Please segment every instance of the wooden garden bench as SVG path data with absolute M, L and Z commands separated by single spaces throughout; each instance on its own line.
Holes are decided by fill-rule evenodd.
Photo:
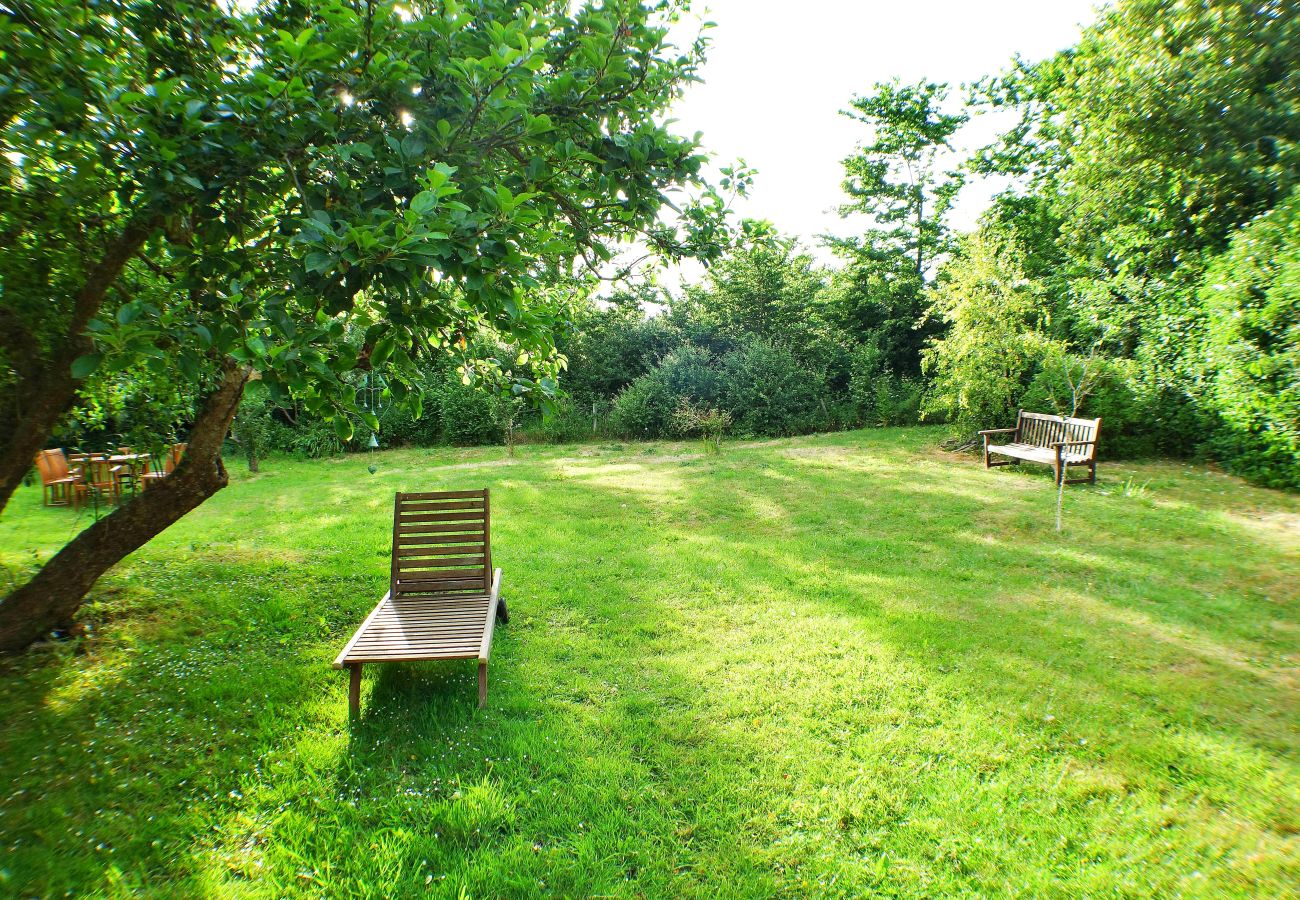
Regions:
M 352 716 L 359 715 L 361 672 L 364 663 L 450 659 L 478 659 L 479 707 L 485 706 L 487 697 L 487 669 L 495 620 L 509 621 L 506 603 L 500 598 L 501 570 L 491 565 L 489 491 L 485 490 L 395 494 L 390 588 L 339 654 L 334 667 L 350 669 L 349 709 Z
M 1096 479 L 1096 450 L 1101 419 L 1086 419 L 1019 411 L 1016 427 L 981 431 L 984 447 L 984 459 L 986 468 L 1015 464 L 1022 460 L 1046 464 L 1053 466 L 1057 483 L 1094 483 Z M 1086 465 L 1090 469 L 1088 478 L 1067 479 L 1069 465 Z M 1003 444 L 990 444 L 990 438 L 999 435 L 1010 435 L 1008 442 Z M 1005 461 L 992 461 L 993 455 L 1008 457 Z

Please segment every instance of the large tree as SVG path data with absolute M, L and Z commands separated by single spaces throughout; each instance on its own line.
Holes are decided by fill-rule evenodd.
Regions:
M 1110 357 L 1135 361 L 1138 381 L 1133 387 L 1146 405 L 1143 422 L 1160 449 L 1175 452 L 1195 451 L 1208 435 L 1219 448 L 1246 445 L 1212 438 L 1223 418 L 1220 361 L 1203 353 L 1210 290 L 1201 287 L 1209 262 L 1224 251 L 1240 228 L 1278 204 L 1296 187 L 1300 158 L 1300 18 L 1289 0 L 1212 0 L 1190 3 L 1167 0 L 1123 0 L 1104 9 L 1075 46 L 1039 63 L 1017 60 L 1010 71 L 985 83 L 975 94 L 986 104 L 1019 111 L 1021 120 L 975 162 L 978 171 L 1017 176 L 1016 191 L 1003 196 L 984 226 L 1000 230 L 1013 221 L 1026 273 L 1069 309 L 1073 349 L 1083 350 L 1095 344 Z M 1271 431 L 1245 429 L 1261 438 L 1261 453 Z
M 854 97 L 844 114 L 867 127 L 869 136 L 844 162 L 844 189 L 850 199 L 840 210 L 843 216 L 867 215 L 867 224 L 861 236 L 828 240 L 847 265 L 836 275 L 834 297 L 843 324 L 859 340 L 875 346 L 877 351 L 898 374 L 920 374 L 920 352 L 936 320 L 925 318 L 925 290 L 937 264 L 953 245 L 947 216 L 964 180 L 960 170 L 944 167 L 951 162 L 953 137 L 967 120 L 966 113 L 944 111 L 950 88 L 945 84 L 922 81 L 913 85 L 895 81 L 877 84 L 871 93 Z
M 710 252 L 724 204 L 697 178 L 703 161 L 697 145 L 668 131 L 663 114 L 701 62 L 705 42 L 675 48 L 667 31 L 683 4 L 611 0 L 574 7 L 569 2 L 324 0 L 271 0 L 257 5 L 190 2 L 18 0 L 0 7 L 0 359 L 0 506 L 8 501 L 40 448 L 103 372 L 137 369 L 184 385 L 196 403 L 186 459 L 171 477 L 81 533 L 0 605 L 0 649 L 18 649 L 69 618 L 100 574 L 227 483 L 219 451 L 247 379 L 256 371 L 276 396 L 292 396 L 347 434 L 355 404 L 348 373 L 381 366 L 396 401 L 420 402 L 409 387 L 422 356 L 458 352 L 467 371 L 504 381 L 516 394 L 551 390 L 556 366 L 551 331 L 561 316 L 547 287 L 601 264 L 616 243 L 639 237 L 664 256 Z M 506 359 L 473 359 L 468 350 L 483 331 L 514 347 Z M 686 225 L 665 227 L 659 213 L 674 190 Z M 147 271 L 161 289 L 135 293 L 133 273 Z

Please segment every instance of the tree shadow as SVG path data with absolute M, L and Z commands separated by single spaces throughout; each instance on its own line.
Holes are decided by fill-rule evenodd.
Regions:
M 23 844 L 9 867 L 18 886 L 47 894 L 97 884 L 201 894 L 236 890 L 328 894 L 381 884 L 392 895 L 470 887 L 481 896 L 532 896 L 545 885 L 564 894 L 721 895 L 741 884 L 749 894 L 998 893 L 1019 876 L 1030 893 L 1113 887 L 1135 865 L 1152 891 L 1176 892 L 1199 866 L 1217 886 L 1278 884 L 1270 864 L 1242 872 L 1246 850 L 1277 860 L 1293 823 L 1294 686 L 1286 656 L 1294 646 L 1294 607 L 1267 599 L 1296 563 L 1240 519 L 1254 499 L 1156 487 L 1151 498 L 1078 491 L 1069 512 L 1092 526 L 1086 534 L 1050 534 L 1050 483 L 907 452 L 807 438 L 786 450 L 571 458 L 443 473 L 413 469 L 318 491 L 294 487 L 282 511 L 239 496 L 206 512 L 208 543 L 183 530 L 148 548 L 113 587 L 147 595 L 140 619 L 123 622 L 110 659 L 30 667 L 31 692 L 10 693 L 0 758 L 25 761 L 3 792 L 5 830 Z M 474 665 L 467 661 L 368 665 L 360 721 L 346 720 L 346 676 L 328 663 L 383 590 L 392 490 L 420 487 L 492 486 L 495 562 L 503 567 L 512 620 L 495 634 L 489 709 L 477 711 Z

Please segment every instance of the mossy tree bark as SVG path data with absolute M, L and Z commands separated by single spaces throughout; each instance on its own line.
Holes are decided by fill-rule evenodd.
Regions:
M 219 453 L 243 392 L 250 370 L 230 360 L 224 364 L 220 382 L 204 399 L 190 435 L 186 456 L 171 474 L 80 533 L 45 564 L 33 578 L 0 602 L 0 651 L 19 651 L 55 629 L 69 623 L 95 583 L 105 572 L 228 484 L 228 476 Z

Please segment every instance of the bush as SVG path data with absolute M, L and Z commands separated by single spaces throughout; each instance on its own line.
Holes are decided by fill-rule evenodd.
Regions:
M 611 433 L 622 437 L 633 438 L 638 437 L 647 438 L 661 436 L 666 432 L 676 400 L 661 379 L 653 371 L 633 382 L 615 398 L 608 421 L 608 427 Z
M 886 356 L 874 344 L 862 345 L 854 351 L 851 358 L 848 390 L 852 424 L 874 426 L 897 426 L 919 423 L 923 389 L 921 381 L 896 375 L 885 365 Z
M 1149 455 L 1156 450 L 1148 404 L 1138 387 L 1138 371 L 1134 361 L 1097 357 L 1085 358 L 1070 354 L 1051 353 L 1045 360 L 1020 401 L 1021 409 L 1070 416 L 1073 405 L 1067 372 L 1071 373 L 1077 383 L 1086 366 L 1086 392 L 1076 414 L 1081 417 L 1102 419 L 1100 451 L 1110 457 Z
M 763 340 L 753 340 L 724 356 L 720 363 L 722 390 L 721 407 L 731 415 L 738 433 L 768 436 L 780 436 L 806 433 L 827 427 L 831 416 L 823 400 L 823 379 L 802 364 L 789 349 Z M 708 402 L 707 398 L 690 398 L 697 402 Z
M 548 443 L 574 443 L 589 439 L 593 434 L 591 413 L 579 408 L 572 398 L 561 398 L 553 404 L 553 408 L 542 415 L 535 426 L 527 430 L 530 439 Z
M 674 412 L 671 420 L 673 430 L 678 434 L 684 436 L 699 436 L 703 441 L 707 452 L 720 453 L 723 437 L 731 430 L 732 418 L 729 413 L 709 407 L 696 406 L 684 399 Z
M 299 415 L 298 425 L 292 427 L 281 425 L 272 432 L 277 435 L 273 440 L 278 449 L 303 458 L 315 459 L 341 455 L 347 446 L 336 434 L 333 423 L 320 418 L 311 417 L 306 412 Z
M 259 384 L 254 383 L 247 386 L 232 424 L 231 433 L 247 461 L 249 470 L 253 472 L 259 471 L 260 460 L 271 450 L 277 437 L 276 430 L 266 389 Z
M 1200 293 L 1207 315 L 1206 370 L 1211 376 L 1206 399 L 1217 422 L 1208 447 L 1229 470 L 1267 486 L 1300 488 L 1300 192 L 1298 188 L 1282 203 L 1240 230 L 1225 253 L 1209 269 Z
M 455 446 L 467 446 L 502 443 L 504 439 L 505 425 L 501 401 L 495 396 L 472 385 L 465 385 L 455 372 L 446 375 L 436 389 L 441 427 L 441 440 Z M 426 396 L 426 405 L 433 399 Z
M 672 433 L 672 415 L 683 400 L 692 404 L 717 405 L 722 391 L 722 375 L 716 368 L 708 352 L 698 347 L 685 346 L 670 354 L 658 366 L 632 383 L 615 398 L 608 425 L 612 433 L 626 437 L 661 437 Z

